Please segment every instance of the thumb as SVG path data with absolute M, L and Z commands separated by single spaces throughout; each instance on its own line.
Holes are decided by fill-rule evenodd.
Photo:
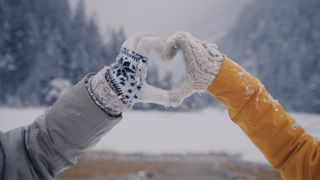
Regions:
M 165 106 L 169 106 L 170 101 L 169 96 L 169 91 L 154 87 L 150 85 L 146 82 L 145 81 L 142 87 L 141 93 L 141 101 L 145 103 L 151 103 L 160 104 Z
M 193 83 L 191 79 L 189 78 L 185 78 L 187 79 L 170 91 L 169 95 L 170 103 L 171 106 L 176 107 L 180 105 L 183 101 L 186 98 L 190 96 L 195 92 Z

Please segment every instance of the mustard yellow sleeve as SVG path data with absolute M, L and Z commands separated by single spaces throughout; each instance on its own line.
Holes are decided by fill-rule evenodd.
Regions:
M 279 171 L 284 179 L 299 179 L 303 180 L 316 179 L 320 179 L 320 144 L 311 136 L 305 133 L 304 129 L 296 125 L 295 121 L 284 109 L 278 102 L 272 98 L 260 82 L 244 70 L 238 65 L 230 59 L 226 58 L 218 76 L 208 88 L 208 92 L 222 103 L 228 108 L 230 117 L 247 135 L 252 141 L 262 152 L 275 169 Z

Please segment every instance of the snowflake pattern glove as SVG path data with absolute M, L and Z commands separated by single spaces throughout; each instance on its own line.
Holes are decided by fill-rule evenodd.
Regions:
M 162 47 L 163 45 L 162 40 L 153 35 L 145 34 L 131 37 L 125 41 L 115 62 L 109 67 L 105 67 L 94 76 L 91 81 L 91 84 L 93 95 L 97 100 L 95 100 L 105 108 L 103 109 L 111 109 L 117 112 L 120 112 L 129 108 L 136 102 L 152 103 L 161 104 L 166 106 L 170 105 L 169 91 L 168 91 L 151 86 L 146 81 L 148 57 L 150 51 L 154 50 L 159 53 L 162 51 Z
M 141 94 L 140 92 L 144 81 L 147 67 L 147 58 L 137 53 L 126 48 L 122 48 L 118 57 L 117 58 L 115 63 L 111 65 L 111 67 L 106 71 L 105 78 L 110 86 L 117 96 L 124 104 L 135 103 L 139 101 Z

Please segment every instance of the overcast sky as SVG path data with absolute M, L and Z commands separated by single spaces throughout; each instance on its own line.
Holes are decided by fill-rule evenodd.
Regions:
M 141 32 L 154 32 L 162 36 L 166 36 L 176 31 L 181 30 L 188 31 L 200 38 L 208 38 L 215 40 L 223 35 L 223 34 L 232 24 L 235 18 L 244 6 L 249 0 L 156 0 L 85 0 L 87 10 L 89 15 L 94 15 L 100 27 L 102 34 L 105 34 L 107 31 L 106 27 L 110 25 L 115 28 L 124 27 L 126 34 L 130 35 Z M 72 7 L 79 0 L 70 0 Z

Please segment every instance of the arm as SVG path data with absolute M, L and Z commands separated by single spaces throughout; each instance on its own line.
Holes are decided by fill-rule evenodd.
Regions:
M 304 129 L 296 125 L 296 123 L 278 102 L 272 98 L 260 82 L 255 78 L 249 74 L 238 65 L 229 59 L 226 58 L 218 76 L 208 88 L 208 92 L 216 98 L 228 108 L 231 119 L 239 126 L 262 152 L 275 169 L 281 172 L 284 179 L 320 179 L 319 169 L 320 165 L 320 144 L 311 136 L 305 133 Z
M 166 43 L 167 45 L 164 49 L 164 56 L 169 57 L 176 53 L 177 49 L 181 49 L 184 55 L 188 78 L 186 82 L 189 88 L 202 93 L 204 88 L 228 108 L 231 119 L 240 127 L 262 152 L 272 165 L 276 169 L 280 172 L 285 179 L 320 179 L 319 169 L 320 165 L 320 144 L 311 136 L 305 133 L 302 127 L 297 126 L 295 121 L 288 115 L 280 104 L 270 96 L 261 83 L 238 65 L 226 57 L 223 57 L 219 51 L 217 51 L 217 47 L 204 41 L 199 40 L 184 32 L 179 32 L 169 37 Z M 173 91 L 180 95 L 185 86 L 179 86 Z M 208 82 L 211 78 L 211 82 L 207 83 Z
M 1 171 L 2 179 L 52 179 L 60 172 L 76 163 L 78 157 L 82 152 L 96 144 L 110 129 L 120 121 L 121 117 L 121 113 L 108 113 L 106 109 L 104 111 L 97 106 L 88 92 L 86 85 L 88 82 L 88 77 L 85 77 L 66 94 L 60 99 L 34 122 L 34 123 L 27 127 L 15 129 L 0 135 L 3 164 Z
M 0 134 L 0 176 L 3 179 L 32 179 L 36 180 L 41 179 L 52 179 L 65 169 L 75 164 L 78 158 L 84 151 L 93 146 L 115 125 L 121 120 L 121 112 L 129 108 L 136 102 L 149 102 L 163 104 L 169 104 L 169 92 L 164 90 L 152 87 L 145 82 L 149 50 L 154 49 L 160 51 L 162 43 L 159 39 L 150 35 L 143 35 L 130 38 L 125 42 L 115 63 L 108 67 L 105 67 L 93 76 L 87 76 L 75 86 L 65 95 L 60 99 L 34 122 L 29 126 L 12 130 L 6 133 Z

